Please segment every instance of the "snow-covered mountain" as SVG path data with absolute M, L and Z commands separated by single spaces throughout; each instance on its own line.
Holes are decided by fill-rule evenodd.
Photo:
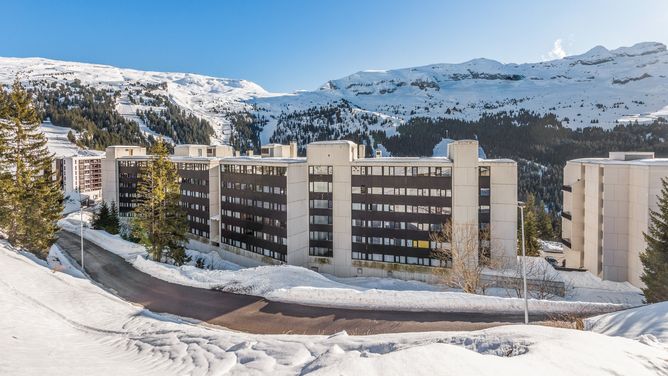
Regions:
M 281 127 L 277 114 L 294 112 L 316 106 L 330 106 L 345 100 L 358 113 L 376 114 L 392 122 L 385 122 L 385 129 L 391 131 L 391 126 L 413 117 L 444 117 L 475 120 L 484 112 L 497 112 L 524 109 L 541 113 L 554 112 L 565 125 L 574 128 L 596 125 L 607 128 L 619 121 L 651 121 L 658 116 L 668 116 L 668 53 L 664 44 L 647 42 L 611 50 L 598 46 L 583 54 L 545 62 L 521 64 L 503 64 L 495 60 L 477 59 L 459 64 L 440 64 L 386 71 L 364 71 L 340 79 L 329 81 L 318 90 L 291 95 L 257 99 L 259 114 L 267 113 L 268 123 L 263 132 L 265 137 L 273 133 L 273 127 Z
M 329 81 L 317 90 L 286 94 L 270 93 L 251 81 L 209 77 L 198 74 L 147 72 L 101 65 L 56 61 L 37 58 L 0 58 L 0 83 L 9 84 L 17 76 L 30 85 L 48 85 L 53 82 L 70 83 L 77 79 L 84 85 L 120 92 L 115 98 L 117 111 L 128 119 L 137 121 L 144 133 L 154 132 L 137 116 L 137 110 L 146 110 L 160 105 L 148 100 L 151 95 L 162 95 L 189 113 L 210 122 L 216 132 L 215 143 L 228 141 L 236 126 L 249 126 L 239 122 L 238 113 L 249 115 L 261 142 L 287 139 L 308 133 L 309 139 L 321 136 L 336 137 L 356 132 L 367 133 L 371 130 L 383 130 L 389 136 L 395 132 L 396 126 L 414 117 L 444 117 L 471 120 L 478 119 L 482 113 L 524 109 L 540 113 L 555 113 L 564 125 L 574 128 L 596 125 L 607 128 L 621 121 L 651 121 L 659 116 L 668 116 L 668 53 L 664 44 L 647 42 L 611 50 L 598 46 L 583 54 L 545 62 L 518 64 L 503 64 L 494 60 L 478 59 L 458 64 L 441 64 L 385 71 L 364 71 L 339 79 Z
M 121 92 L 116 104 L 117 111 L 128 119 L 137 121 L 142 129 L 149 134 L 153 133 L 136 114 L 137 110 L 145 110 L 154 106 L 131 102 L 129 96 L 141 96 L 149 91 L 154 94 L 167 96 L 171 102 L 200 118 L 209 121 L 214 128 L 217 141 L 225 141 L 231 132 L 230 122 L 226 114 L 232 111 L 244 110 L 248 105 L 244 102 L 251 98 L 261 98 L 271 94 L 255 83 L 245 80 L 219 78 L 187 73 L 149 72 L 103 65 L 61 61 L 38 58 L 0 58 L 0 84 L 11 84 L 17 76 L 28 87 L 49 85 L 54 82 L 61 83 L 71 83 L 78 79 L 84 85 L 88 85 L 100 89 Z

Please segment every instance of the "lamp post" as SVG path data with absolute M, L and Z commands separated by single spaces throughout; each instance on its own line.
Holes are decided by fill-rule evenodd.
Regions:
M 527 288 L 526 265 L 525 237 L 524 224 L 524 209 L 526 206 L 524 202 L 518 201 L 518 206 L 520 210 L 521 223 L 522 259 L 522 270 L 523 284 L 524 304 L 524 308 L 525 324 L 528 324 L 529 321 L 528 316 L 528 299 Z
M 80 240 L 81 262 L 81 267 L 85 274 L 84 263 L 84 247 L 83 226 L 83 206 L 84 202 L 82 198 L 80 189 L 77 189 L 79 195 L 80 209 Z

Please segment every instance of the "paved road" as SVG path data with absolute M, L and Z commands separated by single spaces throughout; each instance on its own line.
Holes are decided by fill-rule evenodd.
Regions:
M 155 278 L 136 269 L 122 258 L 90 242 L 84 241 L 85 270 L 91 278 L 125 300 L 137 303 L 154 312 L 163 312 L 196 319 L 235 330 L 261 334 L 291 333 L 296 334 L 331 334 L 344 330 L 351 334 L 367 334 L 445 330 L 473 330 L 523 321 L 523 314 L 451 313 L 376 311 L 326 308 L 276 302 L 272 302 L 260 297 L 189 287 L 171 283 Z M 59 233 L 58 245 L 79 263 L 80 257 L 80 243 L 78 235 L 63 231 Z

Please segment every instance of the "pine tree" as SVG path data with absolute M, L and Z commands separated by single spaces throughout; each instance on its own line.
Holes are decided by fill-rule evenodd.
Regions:
M 185 213 L 179 204 L 180 194 L 179 176 L 175 165 L 169 160 L 167 147 L 160 138 L 154 146 L 152 150 L 154 157 L 149 161 L 143 171 L 137 188 L 138 202 L 133 223 L 133 233 L 147 249 L 153 260 L 163 261 L 164 255 L 173 260 L 175 264 L 180 265 L 189 261 L 185 251 L 187 225 Z
M 647 244 L 647 248 L 640 255 L 640 259 L 643 266 L 643 272 L 640 278 L 646 287 L 642 290 L 648 303 L 653 303 L 668 300 L 668 180 L 664 178 L 662 181 L 662 188 L 661 193 L 658 197 L 658 210 L 650 210 L 650 224 L 648 229 L 648 233 L 643 234 Z
M 524 209 L 524 233 L 526 241 L 525 246 L 526 256 L 539 256 L 540 245 L 538 241 L 538 227 L 535 210 L 535 199 L 533 194 L 528 194 Z M 521 255 L 522 245 L 521 223 L 518 220 L 518 254 Z
M 94 229 L 102 229 L 106 230 L 110 221 L 110 214 L 109 207 L 106 202 L 103 201 L 100 207 L 99 211 L 96 212 L 92 222 Z
M 118 210 L 115 201 L 112 201 L 110 206 L 109 219 L 109 223 L 106 231 L 112 234 L 118 234 L 120 231 L 120 221 L 118 213 Z
M 72 142 L 70 143 L 76 144 L 76 138 L 71 129 L 69 132 L 68 130 L 67 137 L 68 141 Z
M 57 223 L 63 208 L 63 197 L 59 187 L 53 176 L 53 155 L 48 151 L 46 138 L 39 128 L 40 119 L 29 94 L 17 79 L 13 84 L 11 93 L 4 93 L 1 105 L 0 128 L 2 135 L 2 145 L 0 159 L 3 165 L 0 186 L 3 198 L 0 203 L 0 227 L 6 231 L 12 244 L 25 248 L 41 257 L 45 257 L 49 247 L 56 241 Z

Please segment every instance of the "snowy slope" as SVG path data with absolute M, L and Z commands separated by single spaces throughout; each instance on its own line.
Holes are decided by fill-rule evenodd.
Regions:
M 28 86 L 37 82 L 44 82 L 48 84 L 55 82 L 73 82 L 77 78 L 82 84 L 122 92 L 117 104 L 117 109 L 120 113 L 133 120 L 138 120 L 135 113 L 138 108 L 145 109 L 145 106 L 129 104 L 128 94 L 145 90 L 148 85 L 166 85 L 166 88 L 160 87 L 153 93 L 165 95 L 173 102 L 196 116 L 209 121 L 214 128 L 218 142 L 224 141 L 230 134 L 230 124 L 224 113 L 246 108 L 245 100 L 254 97 L 262 97 L 271 95 L 258 85 L 250 81 L 210 77 L 196 74 L 184 73 L 152 72 L 118 68 L 112 66 L 61 61 L 38 58 L 0 58 L 0 84 L 10 84 L 17 77 Z M 144 131 L 151 132 L 139 122 Z
M 544 375 L 651 375 L 668 370 L 665 350 L 629 339 L 567 329 L 517 325 L 472 332 L 403 333 L 372 336 L 349 336 L 344 332 L 329 336 L 279 335 L 256 335 L 230 331 L 170 316 L 156 314 L 121 300 L 86 279 L 52 270 L 32 258 L 16 253 L 2 241 L 0 245 L 0 319 L 5 324 L 0 326 L 0 374 L 7 375 L 220 375 L 224 374 L 319 375 L 402 375 L 407 373 L 438 375 L 534 375 L 537 369 Z
M 483 113 L 516 110 L 522 108 L 540 113 L 554 112 L 568 126 L 574 128 L 595 125 L 610 127 L 617 121 L 651 121 L 657 117 L 668 115 L 668 53 L 664 44 L 648 42 L 611 50 L 598 46 L 584 54 L 546 62 L 519 64 L 503 64 L 494 60 L 478 59 L 459 64 L 438 64 L 411 68 L 383 71 L 363 71 L 340 79 L 329 81 L 318 90 L 286 96 L 258 99 L 259 113 L 270 118 L 278 113 L 326 105 L 346 99 L 353 107 L 372 113 L 380 113 L 393 118 L 400 122 L 415 116 L 442 117 L 475 120 Z M 269 128 L 276 126 L 276 122 L 269 120 Z M 271 134 L 271 129 L 266 129 L 262 135 Z
M 139 95 L 149 89 L 155 94 L 163 95 L 192 114 L 209 121 L 216 131 L 216 143 L 228 140 L 232 130 L 230 112 L 249 111 L 265 123 L 261 133 L 262 144 L 275 135 L 291 138 L 294 133 L 307 127 L 327 128 L 332 126 L 331 121 L 313 114 L 312 109 L 325 108 L 339 109 L 335 123 L 342 128 L 336 134 L 341 136 L 356 131 L 382 130 L 390 137 L 398 125 L 415 116 L 454 118 L 476 120 L 485 112 L 497 112 L 524 109 L 543 114 L 553 112 L 568 126 L 574 128 L 595 125 L 611 128 L 617 122 L 631 121 L 650 122 L 660 116 L 668 116 L 668 52 L 662 43 L 646 42 L 611 50 L 598 46 L 583 54 L 545 62 L 517 64 L 504 64 L 490 59 L 477 59 L 457 64 L 439 64 L 384 71 L 364 71 L 327 82 L 317 90 L 285 94 L 269 93 L 255 83 L 245 80 L 217 78 L 187 73 L 147 72 L 102 65 L 57 61 L 38 58 L 0 58 L 0 84 L 9 84 L 17 76 L 25 82 L 72 82 L 78 78 L 83 84 L 120 91 L 117 108 L 121 114 L 138 122 L 145 133 L 152 133 L 136 116 L 136 110 L 151 107 L 130 102 L 129 95 Z
M 658 341 L 663 343 L 668 350 L 668 302 L 662 302 L 633 309 L 611 313 L 589 318 L 585 320 L 586 329 L 599 333 L 614 336 L 620 336 L 634 339 L 651 336 Z

